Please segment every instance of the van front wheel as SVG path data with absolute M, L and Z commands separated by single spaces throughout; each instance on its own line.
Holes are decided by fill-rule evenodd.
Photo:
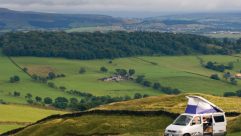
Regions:
M 185 134 L 182 136 L 190 136 L 190 134 Z

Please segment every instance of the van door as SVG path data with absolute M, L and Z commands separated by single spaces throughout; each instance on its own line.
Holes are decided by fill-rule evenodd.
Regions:
M 191 135 L 196 136 L 203 136 L 203 127 L 201 119 L 201 116 L 195 116 L 192 121 L 190 125 L 190 129 L 189 130 Z
M 226 131 L 226 122 L 225 115 L 223 114 L 213 114 L 213 121 L 214 119 L 213 126 L 213 135 L 216 136 L 221 136 L 225 135 Z

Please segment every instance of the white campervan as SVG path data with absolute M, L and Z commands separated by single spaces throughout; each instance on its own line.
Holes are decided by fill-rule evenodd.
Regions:
M 188 100 L 189 100 L 186 109 L 185 113 L 180 115 L 173 123 L 166 128 L 164 136 L 225 136 L 226 134 L 226 125 L 227 125 L 224 111 L 212 103 L 201 97 L 197 96 L 187 96 Z

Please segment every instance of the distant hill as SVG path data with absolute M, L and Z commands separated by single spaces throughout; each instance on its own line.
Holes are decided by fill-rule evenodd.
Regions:
M 29 12 L 15 11 L 3 8 L 0 8 L 0 30 L 16 30 L 47 29 L 60 29 L 76 27 L 87 26 L 108 25 L 121 24 L 125 21 L 124 20 L 117 18 L 116 18 L 109 16 L 104 15 L 86 14 L 63 14 L 47 13 L 33 12 Z
M 28 56 L 51 57 L 63 57 L 73 59 L 80 59 L 113 58 L 134 56 L 143 55 L 173 55 L 208 54 L 224 54 L 239 53 L 240 49 L 240 42 L 225 43 L 217 40 L 202 36 L 186 34 L 161 33 L 147 32 L 116 32 L 102 33 L 98 32 L 92 33 L 76 33 L 54 32 L 34 32 L 22 33 L 23 32 L 15 33 L 9 33 L 1 36 L 0 45 L 3 49 L 3 54 L 10 56 Z

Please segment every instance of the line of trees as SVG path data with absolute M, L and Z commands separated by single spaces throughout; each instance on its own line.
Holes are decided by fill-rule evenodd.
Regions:
M 229 97 L 236 96 L 241 97 L 241 90 L 239 90 L 235 92 L 226 92 L 224 93 L 224 97 Z
M 52 106 L 56 108 L 63 109 L 68 109 L 82 111 L 86 110 L 102 105 L 114 102 L 127 101 L 127 100 L 144 98 L 149 96 L 148 94 L 144 94 L 136 93 L 133 97 L 127 96 L 121 97 L 101 96 L 95 96 L 90 93 L 82 92 L 75 90 L 70 90 L 65 92 L 67 93 L 74 96 L 74 97 L 67 99 L 69 98 L 63 97 L 58 97 L 54 99 L 47 97 L 43 98 L 39 96 L 34 97 L 31 93 L 28 93 L 24 96 L 28 104 L 38 104 Z M 15 95 L 17 93 L 19 93 L 18 96 L 14 96 L 17 97 L 21 96 L 20 95 L 20 93 L 15 91 L 14 91 L 13 95 Z
M 228 65 L 220 64 L 215 63 L 217 62 L 212 62 L 211 61 L 207 62 L 207 64 L 205 66 L 206 68 L 221 72 L 223 72 L 227 69 L 228 70 L 232 70 L 234 66 L 232 62 L 228 63 Z
M 113 58 L 133 56 L 142 55 L 177 55 L 200 54 L 224 54 L 239 53 L 241 49 L 241 40 L 234 42 L 230 43 L 226 43 L 221 40 L 210 38 L 203 36 L 187 34 L 160 33 L 156 32 L 114 32 L 102 33 L 98 32 L 90 33 L 85 32 L 81 33 L 50 32 L 30 31 L 32 32 L 13 32 L 4 34 L 0 38 L 0 46 L 2 49 L 4 54 L 10 56 L 33 56 L 56 57 L 62 57 L 74 59 L 85 59 L 108 58 Z
M 138 77 L 137 75 L 136 81 L 135 79 L 136 83 L 138 83 L 146 87 L 152 87 L 154 89 L 167 94 L 174 94 L 176 95 L 181 93 L 182 92 L 178 89 L 169 87 L 165 87 L 161 85 L 161 84 L 157 82 L 153 83 L 147 80 L 146 80 L 144 75 L 139 75 Z

